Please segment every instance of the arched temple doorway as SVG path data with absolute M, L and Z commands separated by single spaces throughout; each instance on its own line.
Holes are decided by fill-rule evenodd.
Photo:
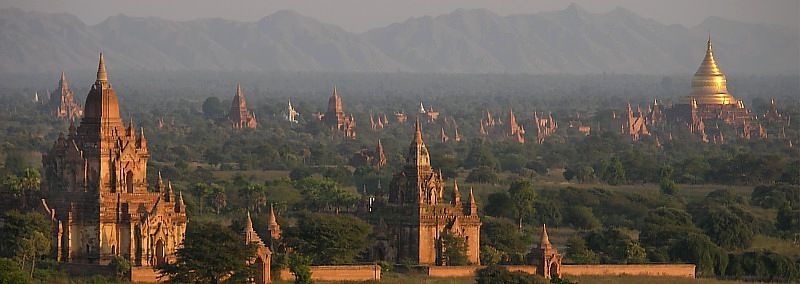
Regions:
M 154 265 L 159 265 L 163 263 L 165 263 L 165 251 L 164 244 L 161 238 L 156 242 L 155 247 L 155 261 Z

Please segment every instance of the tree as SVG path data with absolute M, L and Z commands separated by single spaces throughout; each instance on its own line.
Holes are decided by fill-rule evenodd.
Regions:
M 496 183 L 499 179 L 498 175 L 491 167 L 482 166 L 472 170 L 467 177 L 465 181 L 472 183 Z
M 441 236 L 441 244 L 443 249 L 442 256 L 442 264 L 449 266 L 463 266 L 468 264 L 467 251 L 467 246 L 463 237 L 457 235 L 450 232 L 444 232 Z
M 327 178 L 321 179 L 311 177 L 307 177 L 295 182 L 295 187 L 303 197 L 303 199 L 300 204 L 301 207 L 312 211 L 322 211 L 326 209 L 333 208 L 337 214 L 341 208 L 350 208 L 356 204 L 358 198 L 353 192 L 347 191 L 340 186 L 336 181 Z
M 578 264 L 600 264 L 599 256 L 591 250 L 587 248 L 585 240 L 579 236 L 571 236 L 567 241 L 566 249 L 565 254 L 573 263 Z
M 227 204 L 227 196 L 224 188 L 222 187 L 217 187 L 212 194 L 212 199 L 211 201 L 212 205 L 215 209 L 217 215 L 219 215 L 221 209 L 225 207 Z
M 31 265 L 31 274 L 33 274 L 36 260 L 46 255 L 50 249 L 50 241 L 52 229 L 52 224 L 44 215 L 37 213 L 27 213 L 23 214 L 16 211 L 7 211 L 4 216 L 4 225 L 3 230 L 0 230 L 0 252 L 2 256 L 13 257 L 17 262 L 19 268 L 22 270 L 30 259 Z
M 516 218 L 512 209 L 512 201 L 507 193 L 508 192 L 496 192 L 489 194 L 485 208 L 484 206 L 484 211 L 487 216 L 501 217 L 510 218 Z
M 284 240 L 293 251 L 311 258 L 315 265 L 334 265 L 354 263 L 356 257 L 365 251 L 369 245 L 367 238 L 371 231 L 371 226 L 355 216 L 345 215 L 334 215 L 322 213 L 313 213 L 305 211 L 298 214 L 296 227 L 288 228 L 284 233 Z
M 30 272 L 31 277 L 33 277 L 37 258 L 41 257 L 49 252 L 50 248 L 50 241 L 46 235 L 38 231 L 32 231 L 26 236 L 18 240 L 17 245 L 17 256 L 22 264 L 21 268 L 24 266 L 26 259 L 30 258 L 31 261 Z
M 588 230 L 598 228 L 602 226 L 602 225 L 599 219 L 597 219 L 592 211 L 592 208 L 585 206 L 572 206 L 567 209 L 566 217 L 565 221 L 573 226 L 574 228 Z
M 600 173 L 600 180 L 610 185 L 619 185 L 625 182 L 625 172 L 623 166 L 621 162 L 618 157 L 613 157 L 610 162 L 608 162 L 601 160 L 599 164 L 599 170 L 595 171 Z
M 13 260 L 5 258 L 0 258 L 0 283 L 9 284 L 27 284 L 31 282 L 30 276 L 23 272 L 19 267 Z
M 486 265 L 491 265 L 498 264 L 501 260 L 502 256 L 502 252 L 499 251 L 493 247 L 488 245 L 483 245 L 480 249 L 480 256 L 481 264 Z
M 508 192 L 512 201 L 513 209 L 518 220 L 518 226 L 519 230 L 523 230 L 523 219 L 531 217 L 535 214 L 535 209 L 534 205 L 536 194 L 530 182 L 526 180 L 516 180 L 510 185 Z
M 11 194 L 18 195 L 22 194 L 23 190 L 23 188 L 21 180 L 17 176 L 12 174 L 8 174 L 5 178 L 3 182 L 3 191 Z
M 776 228 L 782 231 L 789 233 L 796 233 L 800 232 L 800 210 L 793 208 L 788 202 L 778 210 L 776 218 Z
M 208 184 L 198 182 L 193 185 L 190 189 L 193 195 L 197 198 L 199 205 L 199 210 L 202 214 L 203 210 L 203 204 L 206 196 L 207 196 L 212 192 L 211 189 Z
M 189 223 L 186 232 L 183 246 L 176 250 L 176 262 L 160 264 L 157 268 L 161 278 L 169 278 L 168 283 L 243 283 L 254 276 L 254 268 L 247 262 L 256 255 L 256 244 L 244 244 L 237 234 L 221 224 L 208 221 L 194 221 Z
M 206 117 L 215 120 L 220 119 L 223 117 L 225 110 L 225 106 L 220 102 L 219 98 L 215 97 L 208 97 L 203 103 L 202 107 L 203 113 Z
M 525 252 L 527 248 L 527 244 L 523 238 L 515 222 L 505 218 L 496 218 L 487 216 L 482 219 L 483 224 L 480 229 L 482 245 L 488 245 L 498 250 L 502 253 L 510 255 L 517 253 L 521 253 Z
M 120 256 L 114 256 L 108 266 L 114 271 L 115 271 L 116 277 L 117 280 L 121 280 L 131 269 L 131 265 L 130 264 L 124 257 Z
M 537 275 L 533 275 L 522 271 L 511 272 L 504 267 L 496 265 L 490 265 L 485 268 L 479 269 L 476 273 L 476 284 L 492 284 L 496 283 L 519 284 L 541 284 L 548 283 L 547 280 Z
M 594 170 L 591 166 L 585 165 L 577 168 L 575 172 L 575 177 L 578 181 L 580 183 L 586 183 L 591 179 L 594 177 Z
M 488 167 L 492 169 L 499 169 L 499 163 L 497 159 L 492 152 L 482 141 L 477 140 L 472 142 L 472 146 L 464 162 L 464 167 L 470 169 L 481 167 Z
M 662 194 L 672 196 L 676 196 L 679 190 L 676 183 L 672 179 L 671 177 L 674 170 L 671 166 L 665 165 L 660 168 L 660 187 Z
M 239 190 L 239 196 L 243 199 L 245 204 L 248 211 L 255 211 L 260 213 L 261 207 L 267 205 L 267 189 L 265 185 L 259 184 L 253 184 L 245 183 Z
M 295 284 L 312 284 L 315 282 L 311 279 L 312 273 L 309 267 L 312 262 L 311 258 L 307 257 L 297 254 L 292 254 L 289 259 L 289 263 L 288 265 L 290 270 L 295 276 Z

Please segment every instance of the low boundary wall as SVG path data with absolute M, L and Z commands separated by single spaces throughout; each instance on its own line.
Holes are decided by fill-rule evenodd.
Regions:
M 567 276 L 572 275 L 632 275 L 655 276 L 663 276 L 678 277 L 695 278 L 695 271 L 696 265 L 692 264 L 632 264 L 628 265 L 563 265 L 561 269 L 562 274 Z
M 661 276 L 678 277 L 695 278 L 695 264 L 631 264 L 629 265 L 563 265 L 561 269 L 561 273 L 566 276 L 575 275 L 630 275 Z M 415 270 L 421 273 L 433 277 L 474 277 L 477 270 L 484 268 L 486 266 L 431 266 L 429 267 L 421 267 Z M 532 274 L 537 274 L 537 267 L 533 266 L 519 265 L 508 265 L 503 267 L 510 271 L 521 271 Z
M 381 279 L 381 267 L 377 265 L 354 265 L 352 266 L 310 266 L 312 280 L 323 281 L 356 281 L 379 280 Z M 287 269 L 281 269 L 279 279 L 283 281 L 295 281 L 294 275 Z

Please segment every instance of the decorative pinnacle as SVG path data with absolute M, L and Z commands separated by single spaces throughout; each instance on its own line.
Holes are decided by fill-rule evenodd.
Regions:
M 106 82 L 108 81 L 106 68 L 105 66 L 103 54 L 101 51 L 100 56 L 96 82 Z

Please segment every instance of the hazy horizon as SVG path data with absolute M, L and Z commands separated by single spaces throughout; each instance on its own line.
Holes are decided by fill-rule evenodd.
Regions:
M 569 1 L 549 0 L 469 1 L 445 0 L 432 2 L 423 0 L 391 1 L 352 0 L 316 2 L 283 0 L 275 1 L 238 1 L 234 3 L 210 0 L 180 0 L 164 2 L 151 0 L 135 1 L 119 1 L 83 0 L 69 1 L 47 0 L 7 0 L 0 3 L 0 8 L 18 8 L 23 10 L 50 13 L 66 13 L 74 15 L 88 25 L 95 25 L 112 16 L 120 14 L 136 17 L 157 17 L 169 20 L 185 21 L 203 18 L 220 18 L 248 22 L 252 22 L 282 10 L 291 10 L 303 15 L 314 18 L 324 23 L 335 25 L 353 33 L 361 33 L 374 28 L 382 27 L 416 17 L 444 15 L 458 9 L 485 9 L 502 16 L 518 14 L 532 14 L 562 10 L 574 3 L 590 13 L 605 13 L 620 6 L 644 17 L 666 24 L 677 24 L 687 27 L 692 27 L 713 16 L 749 23 L 773 24 L 800 27 L 800 1 L 788 0 L 757 1 L 739 0 L 719 0 L 699 1 L 685 0 L 665 1 L 643 0 L 575 0 Z

